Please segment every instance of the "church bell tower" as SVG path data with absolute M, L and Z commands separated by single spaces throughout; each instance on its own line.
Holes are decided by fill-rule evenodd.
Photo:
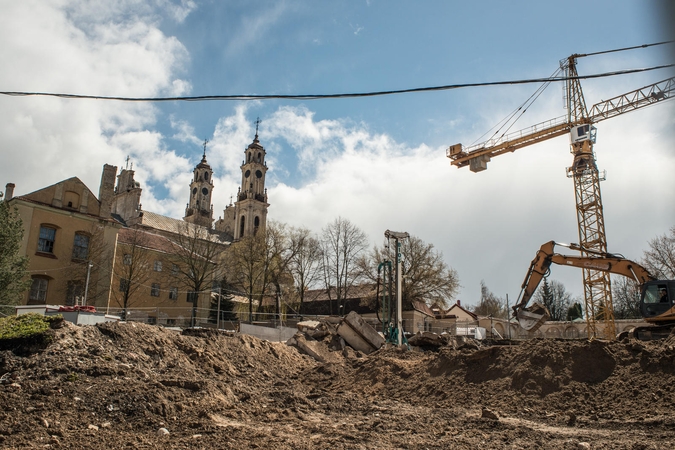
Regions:
M 205 151 L 208 140 L 204 141 L 204 152 L 201 162 L 195 167 L 193 179 L 190 185 L 189 201 L 186 208 L 184 221 L 209 228 L 211 228 L 213 221 L 213 207 L 211 203 L 211 199 L 213 188 L 212 176 L 213 172 L 206 159 Z
M 224 212 L 224 219 L 216 222 L 216 230 L 228 232 L 237 240 L 248 236 L 252 236 L 265 229 L 268 207 L 269 207 L 267 193 L 265 186 L 265 177 L 268 169 L 265 160 L 266 153 L 264 148 L 260 145 L 258 137 L 258 126 L 261 120 L 257 119 L 256 124 L 256 133 L 253 141 L 245 150 L 245 158 L 241 165 L 242 181 L 234 205 L 227 206 Z

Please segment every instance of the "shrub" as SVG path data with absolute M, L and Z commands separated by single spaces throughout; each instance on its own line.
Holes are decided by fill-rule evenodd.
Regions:
M 56 327 L 64 321 L 62 315 L 52 316 L 45 316 L 33 313 L 7 317 L 0 319 L 0 349 L 5 350 L 11 350 L 22 353 L 34 351 L 49 344 L 51 340 L 51 335 L 47 332 L 51 329 Z

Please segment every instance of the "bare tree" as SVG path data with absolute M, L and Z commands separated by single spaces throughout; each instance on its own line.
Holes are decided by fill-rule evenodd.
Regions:
M 187 223 L 179 224 L 175 237 L 173 258 L 176 262 L 177 277 L 179 282 L 188 290 L 188 299 L 192 304 L 192 312 L 191 323 L 194 327 L 200 298 L 205 291 L 209 294 L 209 300 L 206 304 L 210 308 L 210 291 L 214 281 L 218 280 L 218 273 L 221 268 L 220 258 L 227 245 L 221 240 L 220 234 L 206 228 Z
M 663 280 L 671 280 L 675 279 L 675 226 L 670 228 L 669 234 L 665 234 L 652 239 L 649 243 L 649 250 L 645 251 L 642 260 L 642 265 L 646 268 L 656 277 Z
M 123 228 L 118 235 L 118 249 L 114 266 L 114 280 L 119 283 L 119 287 L 112 285 L 113 299 L 122 310 L 121 317 L 125 321 L 129 309 L 134 303 L 136 294 L 140 287 L 144 287 L 151 274 L 151 255 L 148 249 L 148 236 L 143 230 Z
M 286 226 L 277 222 L 268 222 L 265 232 L 265 270 L 267 274 L 264 279 L 269 279 L 271 285 L 274 289 L 275 303 L 275 313 L 277 318 L 280 318 L 283 298 L 286 293 L 292 292 L 292 288 L 294 283 L 294 279 L 290 271 L 290 265 L 297 252 L 297 247 L 293 245 L 294 243 Z M 263 293 L 267 294 L 267 289 L 263 289 Z
M 473 312 L 477 315 L 484 316 L 488 316 L 504 318 L 508 318 L 508 312 L 504 301 L 491 292 L 483 280 L 482 279 L 480 284 L 481 288 L 481 299 L 479 304 L 473 308 Z
M 249 322 L 253 321 L 253 310 L 254 300 L 258 299 L 258 304 L 261 304 L 265 274 L 264 239 L 257 235 L 255 236 L 247 236 L 234 243 L 227 249 L 225 259 L 226 271 L 228 275 L 228 280 L 247 297 L 249 308 Z
M 358 281 L 362 273 L 361 268 L 357 261 L 367 249 L 368 243 L 366 234 L 359 228 L 346 219 L 339 217 L 322 229 L 321 245 L 323 260 L 322 266 L 324 281 L 328 293 L 331 312 L 332 315 L 332 300 L 333 292 L 331 287 L 335 288 L 334 294 L 337 305 L 336 313 L 340 314 L 351 289 Z
M 295 253 L 290 241 L 285 225 L 272 221 L 267 223 L 265 230 L 253 236 L 246 237 L 233 244 L 227 252 L 226 262 L 229 276 L 235 286 L 247 296 L 249 305 L 249 321 L 253 321 L 253 304 L 257 303 L 256 312 L 260 312 L 264 298 L 274 295 L 275 301 L 274 309 L 278 318 L 281 311 L 281 304 L 284 293 L 290 290 L 287 286 L 292 286 L 293 279 L 289 271 L 289 264 Z
M 301 228 L 297 229 L 291 229 L 289 236 L 292 253 L 289 263 L 289 269 L 293 277 L 299 301 L 299 311 L 302 315 L 305 295 L 306 290 L 310 289 L 320 280 L 321 274 L 322 253 L 319 240 L 306 228 Z
M 432 244 L 425 243 L 421 238 L 412 236 L 401 241 L 402 265 L 402 293 L 403 303 L 406 308 L 410 307 L 413 301 L 421 301 L 430 306 L 434 305 L 443 308 L 447 308 L 454 298 L 460 285 L 456 271 L 448 266 L 444 261 L 442 253 L 437 251 Z M 386 246 L 375 247 L 367 258 L 361 260 L 367 278 L 374 282 L 377 278 L 377 266 L 384 261 L 390 261 L 394 264 L 396 257 L 396 250 L 393 245 Z
M 533 296 L 533 300 L 542 304 L 548 309 L 550 316 L 550 320 L 555 321 L 562 321 L 566 320 L 568 310 L 573 301 L 572 295 L 567 292 L 563 284 L 553 279 L 549 284 L 548 279 L 544 278 L 544 282 L 537 290 Z
M 641 316 L 639 305 L 640 305 L 640 290 L 638 284 L 632 279 L 625 277 L 617 277 L 612 280 L 612 291 L 614 315 L 615 319 L 627 319 L 640 318 Z

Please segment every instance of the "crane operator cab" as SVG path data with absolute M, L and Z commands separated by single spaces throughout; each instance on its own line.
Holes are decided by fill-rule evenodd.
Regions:
M 665 313 L 672 308 L 675 300 L 675 282 L 671 281 L 648 281 L 643 286 L 642 300 L 640 306 L 643 317 L 647 318 L 651 318 L 659 316 Z
M 584 124 L 577 126 L 573 127 L 570 131 L 570 139 L 572 144 L 583 141 L 590 140 L 592 143 L 596 143 L 597 128 L 589 124 Z

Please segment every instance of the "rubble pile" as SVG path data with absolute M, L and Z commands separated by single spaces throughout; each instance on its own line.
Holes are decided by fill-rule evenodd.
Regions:
M 216 448 L 339 449 L 394 448 L 465 449 L 484 448 L 563 449 L 592 448 L 658 449 L 675 447 L 675 336 L 663 341 L 639 342 L 628 340 L 612 343 L 577 341 L 533 340 L 510 346 L 479 345 L 467 338 L 443 337 L 448 341 L 434 351 L 411 351 L 386 344 L 368 354 L 353 348 L 337 331 L 341 323 L 322 322 L 304 325 L 288 343 L 272 343 L 248 336 L 205 330 L 176 331 L 137 323 L 112 323 L 81 327 L 67 323 L 53 331 L 47 346 L 18 354 L 8 348 L 0 352 L 0 448 Z

